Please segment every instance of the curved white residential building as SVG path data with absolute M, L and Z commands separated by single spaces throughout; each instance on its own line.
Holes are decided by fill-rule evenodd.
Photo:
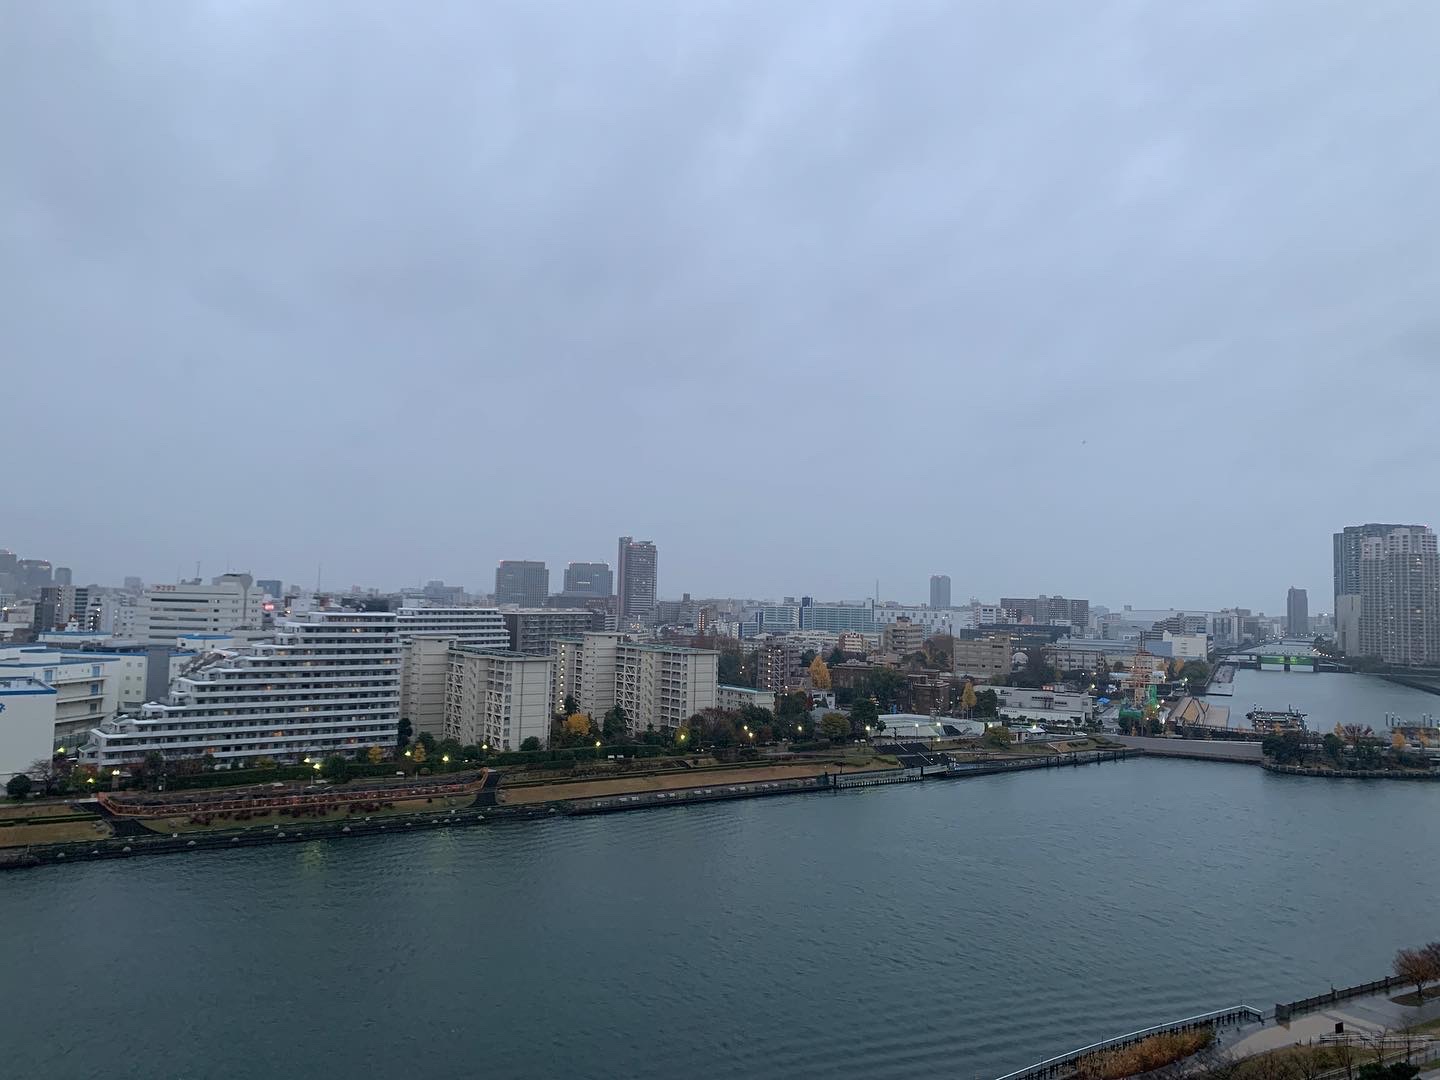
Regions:
M 371 746 L 394 747 L 400 712 L 400 644 L 394 612 L 324 611 L 277 622 L 275 641 L 257 644 L 243 652 L 229 650 L 206 656 L 176 679 L 168 700 L 145 704 L 138 715 L 123 716 L 93 729 L 81 759 L 107 768 L 137 762 L 153 750 L 172 758 L 211 755 L 221 763 L 263 757 L 285 760 L 336 753 L 361 753 Z

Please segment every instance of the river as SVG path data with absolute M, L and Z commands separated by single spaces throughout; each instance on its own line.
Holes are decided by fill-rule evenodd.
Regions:
M 1311 780 L 1271 775 L 1251 766 L 1150 759 L 1024 774 L 432 833 L 70 866 L 0 876 L 4 1076 L 267 1079 L 304 1073 L 357 1077 L 897 1078 L 936 1074 L 988 1078 L 1100 1037 L 1238 1002 L 1262 1006 L 1384 974 L 1397 947 L 1440 937 L 1440 784 Z M 1315 687 L 1325 676 L 1287 675 Z

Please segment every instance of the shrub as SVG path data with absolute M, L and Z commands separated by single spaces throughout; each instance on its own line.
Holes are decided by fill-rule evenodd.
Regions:
M 1158 1069 L 1192 1055 L 1210 1045 L 1214 1038 L 1213 1029 L 1205 1028 L 1181 1032 L 1169 1032 L 1155 1035 L 1128 1046 L 1087 1056 L 1078 1062 L 1076 1072 L 1080 1080 L 1118 1080 Z

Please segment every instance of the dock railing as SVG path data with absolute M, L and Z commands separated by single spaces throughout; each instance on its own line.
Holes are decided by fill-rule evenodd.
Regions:
M 1235 1024 L 1263 1022 L 1264 1014 L 1250 1006 L 1238 1005 L 1143 1029 L 1099 1042 L 1045 1060 L 1023 1069 L 1006 1074 L 997 1080 L 1049 1080 L 1070 1075 L 1081 1059 L 1094 1054 L 1128 1046 L 1158 1034 L 1187 1031 L 1206 1027 L 1214 1029 Z
M 1379 980 L 1340 989 L 1332 989 L 1327 993 L 1287 1003 L 1279 1003 L 1275 1004 L 1274 1017 L 1276 1023 L 1286 1023 L 1292 1018 L 1345 1000 L 1389 990 L 1395 987 L 1409 985 L 1397 977 L 1391 976 Z

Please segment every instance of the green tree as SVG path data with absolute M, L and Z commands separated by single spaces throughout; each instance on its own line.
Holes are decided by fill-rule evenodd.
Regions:
M 827 666 L 832 667 L 844 663 L 846 659 L 846 655 L 842 649 L 837 645 L 832 649 L 827 658 Z
M 750 705 L 744 705 L 739 711 L 739 717 L 742 723 L 747 725 L 752 731 L 775 726 L 775 715 L 769 710 L 761 707 Z
M 462 746 L 456 738 L 445 738 L 437 743 L 434 749 L 434 754 L 440 758 L 449 757 L 453 763 L 461 758 Z
M 888 668 L 877 668 L 869 673 L 865 680 L 866 687 L 881 707 L 885 709 L 901 704 L 900 699 L 907 686 L 906 678 L 899 672 Z
M 398 723 L 397 732 L 397 747 L 402 748 L 406 747 L 410 742 L 413 735 L 413 727 L 411 722 L 408 718 L 402 717 Z
M 801 653 L 800 662 L 802 666 L 807 667 L 811 664 L 818 654 L 816 650 L 812 649 L 806 649 Z
M 417 743 L 424 748 L 428 756 L 434 756 L 437 744 L 435 736 L 431 732 L 423 731 L 417 737 Z
M 987 688 L 975 694 L 976 703 L 974 707 L 974 714 L 983 717 L 993 717 L 997 715 L 999 705 L 998 696 L 993 689 Z
M 260 770 L 274 770 L 277 766 L 277 762 L 273 757 L 263 756 L 256 759 L 253 763 L 253 768 Z
M 981 741 L 989 747 L 997 749 L 1005 749 L 1011 747 L 1012 741 L 1008 729 L 1002 724 L 996 724 L 987 727 Z
M 628 718 L 622 706 L 616 705 L 604 714 L 602 726 L 602 734 L 604 739 L 608 741 L 622 739 L 628 734 Z
M 740 654 L 737 650 L 725 650 L 720 653 L 718 661 L 718 682 L 723 685 L 739 685 L 743 675 L 743 666 Z
M 792 726 L 796 723 L 802 723 L 809 719 L 810 705 L 808 694 L 802 691 L 795 691 L 781 694 L 777 702 L 777 718 L 784 723 Z
M 1198 659 L 1192 659 L 1185 662 L 1180 671 L 1181 677 L 1194 686 L 1203 686 L 1208 683 L 1211 673 L 1210 665 L 1205 661 Z
M 856 731 L 864 730 L 867 725 L 874 729 L 880 727 L 880 722 L 878 706 L 872 697 L 858 697 L 850 709 L 850 720 Z
M 532 752 L 541 750 L 541 742 L 537 736 L 531 736 L 523 740 L 520 746 L 520 751 Z
M 847 738 L 851 735 L 851 720 L 838 712 L 827 712 L 821 718 L 819 728 L 821 734 L 833 740 L 841 740 Z
M 1057 675 L 1055 667 L 1049 662 L 1045 648 L 1034 646 L 1027 650 L 1026 664 L 1012 677 L 1012 685 L 1034 688 L 1038 688 L 1055 681 Z
M 340 783 L 346 780 L 349 774 L 350 762 L 341 754 L 332 754 L 325 759 L 320 770 L 322 776 L 334 783 Z
M 562 710 L 563 716 L 567 717 L 580 711 L 579 703 L 573 695 L 568 694 L 564 697 Z
M 30 794 L 34 784 L 30 777 L 23 773 L 17 773 L 7 781 L 6 790 L 8 796 L 18 801 L 24 799 Z

